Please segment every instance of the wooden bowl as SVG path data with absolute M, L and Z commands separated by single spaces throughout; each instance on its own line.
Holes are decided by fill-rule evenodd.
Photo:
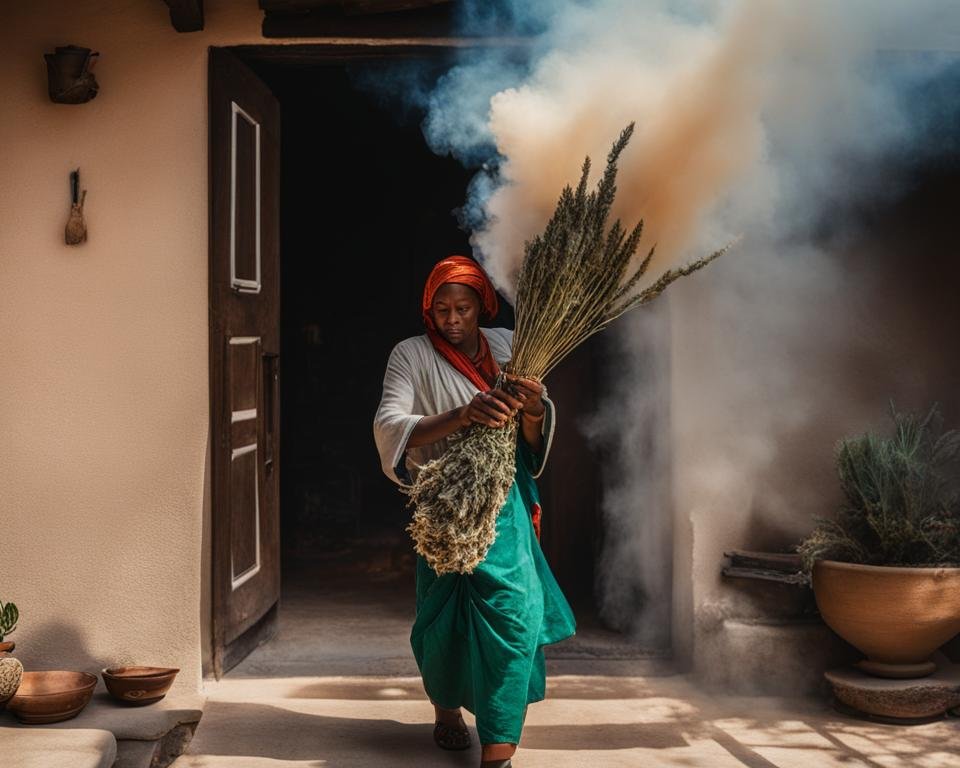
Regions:
M 172 668 L 141 666 L 125 667 L 107 668 L 102 671 L 102 676 L 108 692 L 115 698 L 128 704 L 143 705 L 155 702 L 163 698 L 171 686 L 180 669 Z
M 97 680 L 96 676 L 84 672 L 62 671 L 24 671 L 16 694 L 7 702 L 7 709 L 13 712 L 22 722 L 32 724 L 51 723 L 69 719 L 77 715 L 91 699 Z

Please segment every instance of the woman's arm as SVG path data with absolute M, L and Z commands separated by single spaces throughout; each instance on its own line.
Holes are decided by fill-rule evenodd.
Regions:
M 417 447 L 433 443 L 447 437 L 454 432 L 473 423 L 479 423 L 494 428 L 503 428 L 516 413 L 521 404 L 514 400 L 514 405 L 502 398 L 500 390 L 491 390 L 486 392 L 478 392 L 470 402 L 464 406 L 440 414 L 422 417 L 414 428 L 407 442 L 407 447 Z
M 413 448 L 431 444 L 448 436 L 463 426 L 462 407 L 447 412 L 421 418 L 414 428 L 407 442 L 407 447 Z
M 546 409 L 542 400 L 543 392 L 543 385 L 534 379 L 506 375 L 511 384 L 520 405 L 520 431 L 524 440 L 534 453 L 538 454 L 542 451 L 544 443 L 542 429 Z

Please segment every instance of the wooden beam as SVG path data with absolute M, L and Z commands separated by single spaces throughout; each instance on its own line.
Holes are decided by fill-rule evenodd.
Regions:
M 345 15 L 361 15 L 400 12 L 415 10 L 437 5 L 447 4 L 452 0 L 259 0 L 260 8 L 268 12 L 295 13 L 303 13 L 319 10 L 338 10 Z
M 203 6 L 203 0 L 163 0 L 169 8 L 171 23 L 177 32 L 187 32 L 200 31 L 204 29 Z
M 790 573 L 801 571 L 801 560 L 799 554 L 793 553 L 777 553 L 735 550 L 724 552 L 724 556 L 730 558 L 732 566 L 767 569 Z
M 722 575 L 729 578 L 743 578 L 770 581 L 804 587 L 810 585 L 810 578 L 802 572 L 792 573 L 786 573 L 781 571 L 731 566 L 724 566 L 722 570 Z
M 265 10 L 262 32 L 263 36 L 269 38 L 312 37 L 434 38 L 439 37 L 463 37 L 463 33 L 458 32 L 452 3 L 443 3 L 405 11 L 382 13 L 346 14 L 338 6 L 297 12 Z

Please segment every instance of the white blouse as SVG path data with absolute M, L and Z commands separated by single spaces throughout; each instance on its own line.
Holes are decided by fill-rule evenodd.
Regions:
M 391 352 L 384 377 L 382 398 L 373 421 L 374 436 L 381 460 L 382 468 L 387 477 L 398 484 L 409 484 L 420 466 L 444 453 L 448 444 L 447 438 L 425 446 L 407 448 L 408 439 L 421 417 L 447 412 L 467 404 L 478 392 L 476 386 L 465 376 L 454 368 L 434 347 L 428 336 L 424 334 L 401 341 Z M 501 367 L 510 359 L 513 331 L 502 328 L 482 328 L 493 355 Z M 546 462 L 555 429 L 555 409 L 544 389 L 545 418 L 541 423 L 544 445 L 535 477 L 539 476 Z

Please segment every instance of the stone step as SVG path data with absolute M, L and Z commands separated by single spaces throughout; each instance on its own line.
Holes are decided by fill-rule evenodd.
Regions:
M 941 662 L 934 674 L 919 678 L 893 679 L 875 677 L 852 667 L 846 667 L 825 671 L 825 677 L 832 687 L 834 694 L 839 701 L 857 711 L 880 718 L 895 720 L 921 720 L 939 716 L 950 709 L 960 706 L 960 665 Z
M 719 623 L 715 631 L 703 633 L 698 639 L 698 659 L 695 670 L 697 679 L 708 688 L 743 695 L 801 695 L 822 694 L 826 688 L 822 675 L 823 670 L 856 660 L 860 656 L 821 621 L 804 619 L 771 621 L 728 618 Z
M 186 748 L 202 715 L 205 698 L 199 695 L 168 696 L 158 702 L 144 706 L 131 706 L 118 702 L 105 692 L 97 692 L 88 705 L 77 717 L 58 723 L 35 725 L 20 724 L 10 712 L 0 713 L 0 725 L 14 733 L 54 734 L 79 730 L 108 734 L 112 743 L 110 761 L 106 765 L 113 765 L 114 759 L 119 768 L 162 768 L 170 764 Z M 60 763 L 37 763 L 37 766 L 74 766 L 72 762 L 66 760 Z
M 0 729 L 0 754 L 4 768 L 102 768 L 112 768 L 117 756 L 117 744 L 113 735 L 108 731 L 86 728 L 69 728 L 53 729 L 44 727 L 20 728 L 3 725 Z

